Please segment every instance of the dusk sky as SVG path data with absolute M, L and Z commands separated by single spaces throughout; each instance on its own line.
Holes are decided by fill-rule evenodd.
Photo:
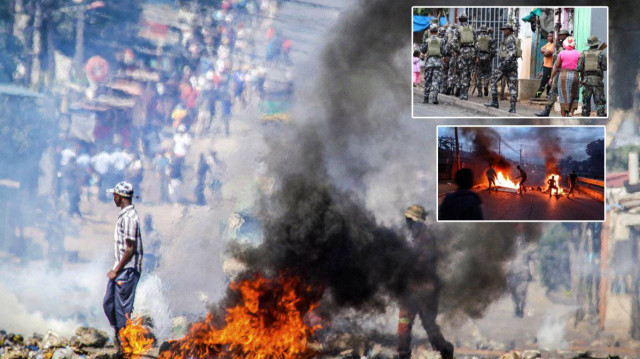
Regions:
M 592 141 L 604 138 L 604 127 L 534 127 L 512 126 L 500 127 L 499 126 L 488 127 L 496 131 L 502 139 L 501 151 L 502 155 L 513 161 L 518 161 L 519 157 L 518 150 L 522 144 L 524 151 L 524 155 L 529 163 L 541 164 L 544 163 L 544 157 L 540 149 L 540 141 L 552 141 L 557 142 L 564 152 L 558 158 L 564 158 L 570 156 L 577 160 L 583 160 L 589 157 L 585 151 L 587 144 Z M 445 136 L 450 137 L 454 137 L 454 127 L 438 127 L 438 137 Z M 469 151 L 471 146 L 471 142 L 459 133 L 459 138 L 462 150 Z M 493 150 L 498 151 L 498 143 L 494 143 Z

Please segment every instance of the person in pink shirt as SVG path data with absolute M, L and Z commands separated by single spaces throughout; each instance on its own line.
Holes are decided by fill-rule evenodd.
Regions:
M 573 37 L 567 37 L 563 43 L 564 50 L 560 52 L 554 65 L 550 81 L 550 86 L 557 72 L 560 71 L 557 87 L 558 89 L 558 97 L 561 107 L 561 112 L 563 117 L 570 117 L 578 106 L 579 98 L 579 76 L 576 70 L 578 60 L 580 56 L 580 52 L 575 49 L 575 41 Z
M 413 85 L 416 86 L 420 86 L 420 81 L 421 81 L 420 77 L 421 71 L 420 62 L 420 52 L 419 50 L 415 50 L 413 54 L 412 64 L 413 68 Z

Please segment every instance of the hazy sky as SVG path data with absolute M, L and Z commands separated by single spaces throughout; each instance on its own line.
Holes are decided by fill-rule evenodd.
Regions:
M 502 155 L 516 162 L 519 158 L 518 150 L 522 144 L 524 154 L 530 163 L 543 163 L 543 156 L 540 150 L 540 144 L 541 140 L 558 142 L 563 151 L 559 158 L 564 158 L 570 156 L 577 160 L 585 160 L 588 156 L 585 151 L 587 144 L 592 141 L 604 138 L 604 127 L 535 127 L 513 126 L 498 127 L 494 126 L 492 129 L 499 133 L 502 140 L 501 151 Z M 454 127 L 438 127 L 438 137 L 443 136 L 454 137 Z M 471 142 L 462 136 L 459 137 L 462 149 L 466 151 L 470 150 Z M 498 143 L 496 143 L 493 150 L 498 151 Z

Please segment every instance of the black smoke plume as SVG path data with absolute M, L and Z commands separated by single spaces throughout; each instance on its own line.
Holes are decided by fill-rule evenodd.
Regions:
M 498 132 L 491 128 L 482 128 L 464 127 L 460 129 L 463 136 L 473 143 L 473 151 L 476 156 L 481 158 L 488 163 L 493 163 L 495 167 L 500 169 L 509 170 L 511 166 L 510 162 L 495 149 L 499 148 L 501 139 Z

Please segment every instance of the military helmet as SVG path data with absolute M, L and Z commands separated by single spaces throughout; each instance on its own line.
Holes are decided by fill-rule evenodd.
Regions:
M 479 29 L 480 32 L 487 32 L 487 28 L 486 25 L 481 25 Z
M 468 17 L 466 13 L 463 13 L 459 15 L 458 20 L 461 21 L 467 21 L 468 19 Z
M 446 33 L 446 28 L 444 27 L 440 27 L 438 30 L 438 35 L 440 36 L 444 36 Z
M 438 30 L 438 26 L 434 24 L 431 24 L 429 27 L 429 32 L 437 32 Z
M 597 36 L 589 36 L 587 42 L 587 46 L 591 48 L 591 47 L 595 47 L 600 45 L 600 42 Z
M 570 35 L 568 31 L 565 29 L 563 29 L 559 31 L 558 34 L 559 35 L 568 35 L 566 36 Z
M 487 32 L 490 34 L 492 34 L 494 31 L 493 27 L 488 27 Z
M 507 29 L 511 29 L 509 30 L 515 31 L 514 28 L 515 26 L 513 22 L 509 21 L 510 22 L 506 22 L 500 29 L 502 30 Z
M 405 217 L 412 220 L 416 222 L 426 222 L 427 212 L 422 206 L 418 205 L 412 205 L 406 209 L 404 213 Z

